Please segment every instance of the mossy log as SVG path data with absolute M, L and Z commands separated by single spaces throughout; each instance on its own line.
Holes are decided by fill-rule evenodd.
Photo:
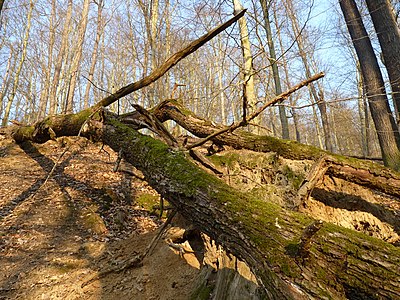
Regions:
M 302 214 L 286 210 L 265 200 L 253 198 L 232 188 L 217 178 L 203 171 L 188 160 L 183 152 L 170 148 L 163 143 L 141 134 L 120 122 L 110 114 L 104 114 L 102 119 L 93 118 L 84 129 L 84 134 L 90 138 L 100 140 L 106 143 L 117 152 L 121 151 L 124 158 L 142 171 L 149 184 L 171 203 L 190 221 L 233 254 L 247 263 L 257 277 L 264 290 L 268 299 L 394 299 L 400 297 L 400 249 L 392 245 L 357 232 L 326 223 L 321 223 Z
M 187 159 L 184 153 L 140 133 L 119 121 L 115 115 L 102 110 L 97 111 L 87 110 L 75 115 L 55 116 L 29 127 L 14 127 L 11 131 L 15 139 L 21 141 L 25 139 L 41 142 L 54 136 L 75 135 L 83 128 L 82 134 L 90 138 L 102 141 L 112 147 L 117 152 L 121 151 L 124 158 L 142 171 L 150 185 L 173 204 L 189 220 L 233 254 L 248 264 L 264 289 L 267 299 L 395 299 L 400 297 L 400 249 L 386 242 L 341 227 L 326 223 L 321 224 L 303 214 L 286 210 L 275 204 L 270 203 L 265 199 L 257 199 L 233 189 L 217 178 L 201 170 Z M 316 157 L 320 153 L 317 149 L 300 144 L 272 139 L 271 149 L 258 141 L 257 137 L 244 132 L 237 131 L 220 136 L 221 141 L 233 141 L 242 135 L 247 137 L 248 145 L 253 140 L 254 150 L 265 151 L 277 151 L 280 155 L 299 159 Z M 166 108 L 185 117 L 185 122 L 173 117 L 177 122 L 189 129 L 189 124 L 200 126 L 198 130 L 213 129 L 215 126 L 190 114 L 185 115 L 175 106 L 163 104 L 163 111 L 159 108 L 153 111 L 160 119 L 173 116 L 159 116 Z M 286 155 L 282 149 L 292 150 L 293 145 L 304 150 L 293 154 L 295 149 Z M 206 136 L 209 132 L 203 132 L 202 136 Z M 270 139 L 259 137 L 261 141 Z
M 43 120 L 38 122 L 33 125 L 24 126 L 16 125 L 0 128 L 0 133 L 9 136 L 19 143 L 29 140 L 38 143 L 42 143 L 60 136 L 78 136 L 82 126 L 89 118 L 95 115 L 98 110 L 88 109 L 75 114 L 54 115 L 48 117 Z
M 400 198 L 400 174 L 397 172 L 376 163 L 348 157 L 333 154 L 315 147 L 299 143 L 295 141 L 283 140 L 268 136 L 260 136 L 239 129 L 232 132 L 226 132 L 211 139 L 215 142 L 224 145 L 229 145 L 236 149 L 247 149 L 260 152 L 274 152 L 285 158 L 299 160 L 307 159 L 317 161 L 323 156 L 328 166 L 326 174 L 333 176 Z M 225 126 L 212 123 L 199 117 L 184 107 L 177 100 L 168 100 L 161 103 L 151 111 L 160 121 L 173 120 L 181 126 L 193 134 L 198 137 L 204 138 L 224 128 Z M 136 113 L 123 115 L 119 118 L 125 123 L 132 123 L 134 119 L 139 117 Z

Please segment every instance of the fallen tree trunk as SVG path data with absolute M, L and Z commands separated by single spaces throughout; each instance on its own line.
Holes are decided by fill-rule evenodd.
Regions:
M 328 165 L 327 174 L 373 189 L 377 190 L 396 197 L 400 197 L 400 173 L 375 163 L 333 154 L 312 146 L 301 144 L 295 141 L 282 140 L 268 136 L 260 136 L 241 130 L 237 130 L 232 133 L 228 131 L 212 138 L 211 140 L 222 145 L 229 145 L 236 149 L 247 149 L 260 152 L 274 152 L 285 158 L 299 160 L 317 160 L 323 157 Z M 172 120 L 193 134 L 198 137 L 204 138 L 217 132 L 223 130 L 226 126 L 212 124 L 209 120 L 205 120 L 197 116 L 192 112 L 185 108 L 175 100 L 168 100 L 161 103 L 151 111 L 160 121 Z M 136 113 L 123 115 L 120 119 L 125 123 L 130 124 L 132 120 L 138 117 Z
M 201 170 L 185 158 L 184 153 L 170 148 L 163 143 L 143 135 L 123 124 L 110 114 L 103 113 L 88 122 L 84 129 L 84 134 L 90 138 L 103 141 L 116 151 L 120 151 L 126 160 L 142 171 L 150 185 L 173 204 L 185 217 L 229 251 L 248 264 L 264 288 L 268 299 L 394 299 L 400 297 L 400 249 L 383 241 L 327 223 L 317 222 L 302 214 L 285 210 L 278 206 L 239 192 L 228 186 L 217 178 Z
M 239 192 L 228 186 L 217 178 L 206 173 L 187 160 L 182 152 L 170 148 L 163 143 L 142 135 L 128 126 L 120 123 L 117 116 L 100 109 L 94 113 L 90 110 L 74 115 L 68 115 L 49 118 L 33 127 L 21 127 L 14 136 L 22 140 L 31 138 L 43 142 L 45 138 L 55 134 L 59 136 L 77 134 L 84 123 L 83 134 L 89 138 L 102 141 L 121 153 L 125 159 L 143 172 L 149 184 L 174 205 L 190 221 L 236 256 L 247 263 L 259 280 L 269 299 L 342 299 L 346 298 L 361 299 L 392 299 L 400 297 L 400 249 L 388 243 L 347 229 L 327 223 L 321 224 L 303 214 L 289 211 L 278 206 Z M 276 151 L 280 155 L 297 159 L 312 158 L 321 154 L 320 150 L 308 146 L 266 137 L 260 137 L 236 130 L 234 134 L 228 133 L 215 137 L 216 141 L 234 145 L 244 138 L 238 146 L 246 148 L 253 144 L 253 150 L 264 151 Z M 172 102 L 165 102 L 152 111 L 156 116 L 163 120 L 167 118 L 173 119 L 189 130 L 205 137 L 218 127 L 197 117 Z M 124 121 L 129 121 L 128 116 L 123 116 Z

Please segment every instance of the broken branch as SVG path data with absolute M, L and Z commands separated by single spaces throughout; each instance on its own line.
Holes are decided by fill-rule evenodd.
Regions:
M 242 17 L 247 10 L 243 10 L 226 22 L 216 27 L 212 30 L 198 39 L 192 42 L 183 49 L 173 55 L 158 68 L 149 75 L 140 80 L 123 87 L 114 93 L 102 99 L 95 107 L 104 107 L 108 106 L 116 101 L 121 98 L 133 92 L 149 85 L 157 80 L 161 77 L 170 69 L 180 61 L 198 49 L 217 35 L 229 27 Z

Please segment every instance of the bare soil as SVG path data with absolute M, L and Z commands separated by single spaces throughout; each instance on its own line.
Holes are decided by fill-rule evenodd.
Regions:
M 199 272 L 199 264 L 192 253 L 181 255 L 166 243 L 168 236 L 160 241 L 154 251 L 146 257 L 141 267 L 124 269 L 119 272 L 112 272 L 82 287 L 90 278 L 106 270 L 122 266 L 134 256 L 143 252 L 164 220 L 151 213 L 151 206 L 157 204 L 158 196 L 145 182 L 131 174 L 113 171 L 117 155 L 110 149 L 99 144 L 92 144 L 81 138 L 64 138 L 41 145 L 27 143 L 20 146 L 9 140 L 0 140 L 0 267 L 0 299 L 188 299 L 194 288 L 194 280 Z M 130 165 L 122 164 L 121 169 L 134 171 Z M 178 229 L 171 230 L 166 235 L 174 235 Z

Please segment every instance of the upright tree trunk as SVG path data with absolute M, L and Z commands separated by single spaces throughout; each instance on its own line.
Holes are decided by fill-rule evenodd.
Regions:
M 46 72 L 45 71 L 46 76 L 45 77 L 42 91 L 40 97 L 39 106 L 39 110 L 37 114 L 37 120 L 41 119 L 46 115 L 46 111 L 49 98 L 50 88 L 51 77 L 51 73 L 53 62 L 53 54 L 55 39 L 56 5 L 56 1 L 52 0 L 51 9 L 49 29 L 50 29 L 49 36 L 49 41 L 47 54 L 48 58 Z
M 171 43 L 172 39 L 171 32 L 171 13 L 170 2 L 171 1 L 167 0 L 165 2 L 165 16 L 164 14 L 165 22 L 165 44 L 164 57 L 166 58 L 170 56 L 171 54 Z M 164 93 L 163 98 L 171 97 L 170 96 L 171 92 L 170 85 L 170 80 L 171 76 L 169 72 L 165 75 L 164 84 L 163 82 L 164 89 Z
M 158 53 L 156 39 L 157 41 L 157 34 L 159 15 L 159 0 L 151 0 L 150 3 L 150 36 L 151 68 L 151 72 L 157 68 L 157 57 Z M 157 81 L 153 86 L 149 88 L 149 100 L 151 106 L 155 105 L 157 90 L 159 93 L 160 86 Z
M 91 88 L 95 70 L 96 64 L 97 62 L 98 50 L 101 37 L 104 31 L 104 25 L 102 19 L 102 12 L 104 4 L 103 5 L 103 0 L 98 0 L 96 3 L 98 7 L 97 20 L 96 37 L 94 43 L 91 60 L 91 63 L 88 76 L 88 82 L 86 86 L 84 97 L 84 109 L 88 108 L 89 106 L 89 102 L 90 88 Z
M 397 111 L 396 113 L 398 125 L 400 124 L 400 48 L 400 30 L 395 18 L 392 5 L 388 0 L 366 0 L 369 12 L 371 16 L 378 39 L 381 47 L 383 58 L 389 77 L 392 93 L 392 97 L 394 101 Z
M 265 30 L 266 30 L 268 46 L 269 50 L 269 59 L 272 69 L 275 87 L 275 94 L 278 95 L 282 93 L 281 82 L 277 61 L 274 42 L 273 40 L 271 27 L 270 23 L 269 12 L 269 8 L 267 5 L 266 0 L 260 0 L 264 16 Z M 290 139 L 289 134 L 289 127 L 287 118 L 285 108 L 284 106 L 279 106 L 279 113 L 282 129 L 282 139 Z
M 68 3 L 63 31 L 61 38 L 61 44 L 60 49 L 57 55 L 57 58 L 55 66 L 53 78 L 50 90 L 50 97 L 49 95 L 50 100 L 49 115 L 57 114 L 58 99 L 57 101 L 57 92 L 59 88 L 60 78 L 63 63 L 66 52 L 68 45 L 68 38 L 70 30 L 71 23 L 72 13 L 73 0 L 68 0 Z
M 361 16 L 354 0 L 340 0 L 340 6 L 342 11 L 359 60 L 372 116 L 377 132 L 380 146 L 385 165 L 390 167 L 396 170 L 400 170 L 400 136 L 391 111 L 386 94 L 383 78 L 379 68 L 378 62 L 373 50 L 371 42 L 363 24 Z
M 217 38 L 218 43 L 217 52 L 217 57 L 219 62 L 220 62 L 218 66 L 218 86 L 220 97 L 220 103 L 221 123 L 225 125 L 227 121 L 226 116 L 226 108 L 225 93 L 223 84 L 224 62 L 223 54 L 221 37 L 219 35 Z
M 244 79 L 245 96 L 247 100 L 248 106 L 251 111 L 255 109 L 257 100 L 256 99 L 254 89 L 254 78 L 253 61 L 253 57 L 251 52 L 249 36 L 247 22 L 244 17 L 238 20 L 240 31 L 241 45 L 244 62 L 243 71 Z M 235 13 L 243 10 L 243 6 L 241 4 L 239 0 L 233 0 Z
M 27 17 L 27 21 L 25 31 L 23 43 L 22 48 L 22 52 L 20 60 L 16 71 L 14 77 L 13 87 L 6 106 L 2 122 L 2 126 L 6 126 L 8 122 L 9 116 L 11 111 L 11 107 L 18 89 L 19 84 L 19 80 L 21 73 L 26 57 L 28 43 L 30 34 L 31 24 L 31 19 L 34 7 L 36 0 L 31 0 L 29 4 L 29 8 Z
M 11 63 L 13 55 L 13 49 L 11 48 L 4 77 L 3 76 L 3 81 L 0 93 L 0 116 L 2 115 L 3 111 L 3 104 L 4 98 L 7 93 L 10 83 L 10 77 Z
M 68 96 L 66 100 L 65 108 L 64 113 L 72 113 L 73 109 L 75 90 L 78 74 L 80 67 L 81 60 L 83 48 L 87 26 L 88 20 L 88 16 L 90 0 L 85 0 L 83 5 L 81 18 L 78 31 L 78 35 L 77 46 L 73 59 L 70 72 L 70 80 L 68 90 Z
M 293 118 L 293 122 L 296 140 L 297 142 L 301 142 L 301 135 L 299 129 L 299 116 L 295 108 L 291 108 L 291 113 Z M 290 78 L 286 56 L 282 56 L 282 64 L 285 75 L 285 79 L 289 86 Z M 282 40 L 281 32 L 279 28 L 278 27 L 276 31 L 280 47 L 280 51 L 284 53 L 285 49 L 283 43 L 283 38 Z M 296 101 L 293 100 L 294 98 L 292 94 L 289 98 L 289 102 L 291 106 L 294 106 Z M 277 24 L 278 18 L 276 12 L 276 10 L 274 10 L 274 20 Z
M 362 154 L 365 158 L 366 157 L 370 156 L 369 145 L 369 138 L 367 128 L 367 120 L 368 116 L 367 112 L 368 112 L 367 104 L 365 98 L 364 88 L 364 84 L 359 63 L 357 65 L 357 75 L 358 97 L 358 109 L 360 121 L 361 131 L 362 150 Z
M 333 147 L 331 135 L 331 130 L 329 124 L 326 103 L 324 99 L 323 90 L 322 86 L 319 82 L 317 83 L 319 90 L 318 92 L 314 84 L 310 84 L 309 87 L 312 97 L 317 105 L 321 115 L 322 127 L 324 135 L 325 147 L 326 150 L 333 152 Z M 303 38 L 301 34 L 298 22 L 295 15 L 294 9 L 292 4 L 292 0 L 286 0 L 287 5 L 289 17 L 291 21 L 293 31 L 296 38 L 296 42 L 298 46 L 299 52 L 300 57 L 303 63 L 306 75 L 308 78 L 311 77 L 311 67 L 312 63 L 310 63 L 305 50 Z
M 324 147 L 322 139 L 321 130 L 319 122 L 318 115 L 316 109 L 314 105 L 312 105 L 313 117 L 315 125 L 317 136 L 319 147 L 322 149 L 324 149 Z M 312 92 L 312 88 L 310 88 L 310 96 L 311 100 L 313 96 Z
M 138 3 L 143 15 L 145 23 L 146 31 L 146 35 L 147 39 L 144 46 L 144 62 L 143 77 L 147 75 L 150 63 L 151 70 L 154 70 L 157 64 L 157 52 L 156 45 L 157 29 L 157 25 L 159 17 L 159 0 L 155 0 L 149 1 L 139 0 Z M 154 103 L 155 91 L 156 89 L 154 85 L 147 88 L 147 95 L 143 94 L 143 98 L 148 98 L 148 105 L 152 106 L 156 104 Z

